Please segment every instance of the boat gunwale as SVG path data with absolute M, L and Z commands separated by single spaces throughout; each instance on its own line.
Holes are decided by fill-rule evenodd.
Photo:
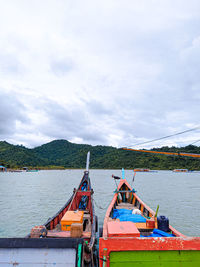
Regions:
M 92 224 L 90 241 L 88 245 L 89 249 L 91 250 L 94 245 L 95 241 L 96 225 L 96 218 L 93 200 L 93 189 L 91 188 L 91 184 L 89 176 L 89 171 L 84 171 L 84 174 L 79 184 L 78 189 L 74 188 L 74 191 L 70 198 L 68 200 L 60 210 L 53 216 L 48 219 L 43 225 L 44 226 L 48 229 L 50 226 L 51 222 L 55 220 L 56 218 L 60 216 L 60 215 L 64 210 L 64 209 L 68 207 L 73 200 L 74 197 L 77 192 L 88 192 L 90 193 L 91 201 L 91 210 L 90 215 L 92 212 Z M 86 180 L 88 182 L 88 186 L 90 190 L 84 191 L 82 191 L 80 190 L 81 186 Z M 30 233 L 25 237 L 26 238 L 30 238 Z M 72 238 L 65 238 L 66 240 L 70 240 Z M 76 239 L 80 239 L 84 240 L 84 238 L 78 238 Z M 59 237 L 55 239 L 63 239 Z
M 10 249 L 8 250 L 17 249 L 17 250 L 22 249 L 71 249 L 75 249 L 76 251 L 75 262 L 75 266 L 78 266 L 79 257 L 81 256 L 82 259 L 83 250 L 81 247 L 81 255 L 79 255 L 78 251 L 80 244 L 82 248 L 83 246 L 83 239 L 81 238 L 67 238 L 69 239 L 63 238 L 58 238 L 60 239 L 54 238 L 30 238 L 24 237 L 26 238 L 0 238 L 0 249 Z M 18 263 L 17 264 L 21 265 L 22 264 Z M 13 263 L 13 267 L 14 265 L 15 263 Z M 19 253 L 19 251 L 18 250 L 18 255 Z
M 73 199 L 73 198 L 77 192 L 82 191 L 80 190 L 79 190 L 84 181 L 88 181 L 88 183 L 90 190 L 84 191 L 86 192 L 90 192 L 94 190 L 91 187 L 91 185 L 89 177 L 89 172 L 85 171 L 83 176 L 78 187 L 78 189 L 74 188 L 74 191 L 70 198 L 68 200 L 60 210 L 54 215 L 47 220 L 46 223 L 42 224 L 46 227 L 49 227 L 50 223 L 58 216 L 62 213 L 65 208 L 70 204 Z
M 109 206 L 106 212 L 105 219 L 104 217 L 103 232 L 103 237 L 106 238 L 108 237 L 107 229 L 107 225 L 110 214 L 113 208 L 115 203 L 116 203 L 117 199 L 118 192 L 116 192 L 113 197 Z M 132 191 L 132 189 L 130 185 L 128 183 L 126 179 L 121 179 L 118 185 L 117 190 L 118 191 L 120 191 L 120 189 L 124 183 L 130 190 L 130 192 L 133 192 L 133 194 L 134 197 L 138 200 L 141 205 L 149 211 L 152 215 L 153 216 L 155 216 L 155 212 L 146 204 L 140 199 L 136 193 Z M 181 233 L 174 228 L 170 224 L 169 227 L 173 234 L 175 234 L 176 238 L 179 237 L 187 238 L 186 237 L 186 236 Z
M 0 238 L 0 248 L 77 248 L 78 244 L 83 244 L 83 239 L 81 238 L 68 238 L 70 239 L 62 238 L 58 238 L 60 239 L 54 238 L 28 238 L 24 237 L 26 238 Z
M 107 238 L 101 237 L 99 239 L 99 251 L 103 250 L 103 248 L 107 247 L 107 251 L 126 251 L 139 250 L 137 251 L 144 250 L 155 251 L 164 250 L 162 251 L 169 250 L 200 250 L 200 237 L 176 237 L 178 238 L 172 237 L 150 237 L 152 238 L 144 237 L 111 237 Z
M 111 237 L 107 238 L 101 237 L 99 239 L 99 265 L 100 267 L 104 266 L 102 261 L 106 262 L 106 266 L 109 267 L 110 265 L 110 253 L 114 252 L 118 252 L 145 251 L 157 252 L 161 251 L 179 251 L 179 255 L 181 251 L 200 251 L 200 237 L 185 237 L 187 238 L 179 237 L 176 238 L 172 237 L 150 237 L 152 238 L 144 237 Z
M 143 211 L 144 207 L 150 212 L 152 216 L 155 216 L 155 212 L 144 203 L 131 188 L 127 181 L 125 179 L 121 179 L 105 215 L 103 227 L 103 236 L 99 238 L 99 265 L 100 267 L 104 266 L 105 261 L 107 267 L 110 266 L 111 252 L 118 252 L 145 251 L 153 251 L 157 252 L 162 251 L 179 251 L 179 255 L 181 251 L 200 251 L 200 237 L 189 237 L 185 236 L 179 232 L 170 225 L 169 227 L 172 232 L 177 236 L 174 237 L 121 237 L 117 236 L 113 237 L 108 237 L 108 233 L 107 226 L 113 207 L 114 208 L 117 201 L 118 193 L 124 183 L 128 188 L 128 190 L 121 190 L 126 192 L 132 192 L 134 197 L 136 198 L 143 207 L 141 210 Z M 134 259 L 132 263 L 134 264 Z M 125 262 L 122 263 L 125 264 Z

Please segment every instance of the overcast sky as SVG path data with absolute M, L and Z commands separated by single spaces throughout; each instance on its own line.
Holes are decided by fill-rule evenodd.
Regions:
M 21 1 L 0 0 L 0 140 L 5 140 L 13 144 L 22 144 L 28 147 L 34 147 L 55 139 L 64 139 L 77 143 L 83 143 L 95 145 L 129 146 L 196 127 L 200 125 L 200 0 L 194 0 L 90 0 L 57 0 L 39 1 L 35 0 Z M 200 138 L 200 129 L 180 136 L 136 147 L 141 148 L 158 147 L 164 145 L 174 145 L 181 146 L 189 144 Z

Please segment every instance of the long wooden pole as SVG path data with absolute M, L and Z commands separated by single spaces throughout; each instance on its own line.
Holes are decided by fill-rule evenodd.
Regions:
M 125 148 L 125 147 L 121 149 L 126 150 L 127 150 L 139 152 L 151 153 L 156 154 L 161 154 L 175 156 L 182 156 L 191 157 L 200 158 L 200 154 L 187 153 L 183 152 L 169 152 L 157 151 L 147 150 L 141 149 L 139 150 L 140 149 Z

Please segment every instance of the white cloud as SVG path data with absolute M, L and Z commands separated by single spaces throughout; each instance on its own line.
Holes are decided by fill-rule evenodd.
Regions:
M 199 66 L 200 36 L 199 32 L 200 22 L 199 12 L 200 4 L 198 0 L 187 1 L 157 0 L 93 1 L 89 0 L 83 1 L 25 1 L 21 0 L 16 2 L 10 1 L 0 1 L 0 91 L 19 99 L 29 121 L 17 122 L 17 115 L 21 110 L 16 109 L 13 121 L 16 125 L 15 132 L 4 137 L 13 142 L 34 146 L 53 139 L 61 138 L 84 143 L 113 145 L 120 146 L 137 143 L 187 129 L 189 125 L 199 125 L 199 113 L 200 85 L 198 72 Z M 183 137 L 182 143 L 189 144 L 197 135 L 190 133 L 190 137 Z M 165 141 L 165 144 L 179 144 L 175 141 Z M 154 145 L 162 145 L 162 142 Z

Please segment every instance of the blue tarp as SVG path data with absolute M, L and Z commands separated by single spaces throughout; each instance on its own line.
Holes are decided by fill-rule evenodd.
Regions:
M 81 191 L 87 191 L 87 182 L 86 181 L 82 184 Z
M 0 168 L 5 170 L 6 172 L 7 170 L 7 168 L 1 165 L 0 164 Z
M 174 237 L 174 235 L 173 234 L 169 234 L 165 232 L 158 229 L 154 229 L 152 234 L 147 236 L 141 234 L 140 236 L 143 237 Z
M 130 221 L 136 223 L 145 223 L 146 221 L 146 220 L 142 215 L 136 214 L 132 214 L 132 210 L 122 209 L 114 209 L 113 212 L 113 218 L 119 219 L 121 221 Z
M 88 196 L 85 195 L 81 197 L 81 200 L 79 204 L 79 209 L 81 210 L 85 210 L 87 208 L 88 200 Z

